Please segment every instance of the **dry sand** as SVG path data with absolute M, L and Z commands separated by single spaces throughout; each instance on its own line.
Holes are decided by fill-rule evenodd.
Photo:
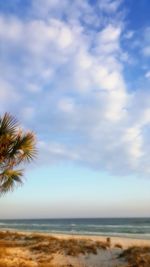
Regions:
M 132 246 L 150 246 L 150 240 L 142 239 L 129 238 L 119 237 L 110 237 L 111 241 L 111 245 L 114 246 L 116 244 L 121 244 L 124 249 L 129 247 Z M 69 239 L 67 238 L 82 239 L 90 239 L 94 241 L 102 241 L 102 242 L 106 241 L 107 236 L 99 236 L 77 235 L 58 234 L 54 234 L 50 236 L 54 236 L 58 238 Z

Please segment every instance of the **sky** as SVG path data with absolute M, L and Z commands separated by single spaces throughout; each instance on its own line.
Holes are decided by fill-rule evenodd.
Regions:
M 44 218 L 101 217 L 150 217 L 150 196 L 149 192 L 150 184 L 150 61 L 150 0 L 144 0 L 16 0 L 6 1 L 0 0 L 0 115 L 9 112 L 17 118 L 24 130 L 33 130 L 36 134 L 37 138 L 38 158 L 29 166 L 25 166 L 24 185 L 11 192 L 0 199 L 0 218 Z

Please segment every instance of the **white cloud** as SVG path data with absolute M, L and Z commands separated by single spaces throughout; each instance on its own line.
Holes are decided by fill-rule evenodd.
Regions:
M 19 105 L 18 104 L 22 97 L 21 94 L 19 94 L 15 88 L 8 82 L 4 80 L 0 79 L 0 112 L 2 113 L 6 112 L 6 108 L 9 112 L 10 108 L 10 105 L 13 109 L 13 106 Z
M 69 113 L 73 111 L 74 111 L 74 104 L 73 99 L 67 98 L 62 98 L 58 103 L 58 109 L 60 109 L 60 111 Z
M 121 40 L 119 40 L 121 32 L 121 28 L 117 26 L 117 27 L 110 24 L 101 31 L 98 36 L 97 41 L 97 52 L 98 50 L 100 54 L 104 53 L 104 54 L 119 52 L 119 41 Z
M 128 31 L 124 34 L 124 38 L 129 39 L 131 39 L 134 35 L 134 31 L 130 31 L 132 30 Z
M 113 25 L 108 25 L 105 29 L 101 31 L 100 36 L 100 42 L 104 43 L 104 44 L 115 42 L 119 39 L 121 33 L 121 29 L 117 27 L 111 26 Z
M 149 71 L 145 73 L 145 77 L 149 79 L 150 77 L 150 71 Z
M 42 161 L 42 163 L 46 164 L 50 162 L 53 163 L 55 163 L 64 160 L 77 160 L 79 156 L 79 155 L 74 152 L 72 152 L 68 149 L 62 144 L 53 142 L 47 143 L 43 141 L 39 141 L 38 145 L 38 149 L 42 152 L 40 155 L 39 161 Z
M 139 164 L 138 160 L 143 156 L 142 145 L 142 138 L 141 131 L 140 127 L 134 126 L 130 127 L 132 128 L 127 128 L 125 133 L 123 137 L 124 143 L 124 145 L 128 147 L 128 150 L 131 161 L 131 164 L 133 164 L 133 167 L 137 167 L 138 163 Z
M 145 46 L 143 49 L 143 54 L 146 56 L 150 56 L 150 46 Z
M 114 12 L 116 12 L 122 1 L 120 0 L 100 0 L 99 3 L 100 8 L 105 11 L 109 13 Z
M 74 1 L 71 6 L 67 0 L 59 1 L 48 1 L 34 0 L 28 21 L 6 15 L 0 17 L 0 41 L 4 44 L 1 48 L 4 55 L 1 59 L 1 76 L 4 83 L 5 92 L 0 92 L 0 104 L 7 109 L 9 97 L 9 109 L 21 118 L 26 127 L 30 126 L 36 131 L 40 139 L 39 148 L 41 161 L 48 163 L 65 160 L 71 160 L 89 167 L 107 171 L 114 174 L 149 174 L 150 149 L 148 136 L 150 120 L 150 113 L 149 92 L 141 90 L 128 90 L 128 86 L 124 77 L 124 63 L 122 59 L 127 52 L 122 48 L 121 41 L 124 34 L 124 26 L 122 21 L 116 21 L 117 11 L 122 1 L 99 1 L 95 8 L 86 1 Z M 14 106 L 11 101 L 15 102 L 18 96 L 20 103 Z M 99 6 L 100 18 L 97 14 L 97 5 Z M 128 39 L 132 34 L 128 32 Z M 146 78 L 150 77 L 148 71 Z
M 40 92 L 42 89 L 43 88 L 40 88 L 38 84 L 32 83 L 30 84 L 28 84 L 27 89 L 29 92 L 36 93 Z
M 21 36 L 22 29 L 22 25 L 21 21 L 14 17 L 9 17 L 1 16 L 0 19 L 0 38 L 5 40 L 5 38 L 8 42 L 11 41 L 12 43 L 15 42 L 19 41 L 19 40 Z

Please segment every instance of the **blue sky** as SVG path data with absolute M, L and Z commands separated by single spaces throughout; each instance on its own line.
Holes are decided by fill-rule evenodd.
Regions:
M 99 0 L 95 1 L 81 0 L 72 1 L 68 0 L 18 0 L 6 1 L 0 0 L 0 96 L 0 113 L 2 114 L 7 111 L 16 116 L 25 130 L 32 129 L 37 135 L 38 158 L 32 165 L 26 167 L 24 186 L 1 198 L 0 205 L 1 211 L 0 218 L 75 217 L 97 217 L 150 216 L 149 204 L 150 200 L 149 190 L 150 182 L 150 89 L 150 19 L 149 15 L 150 5 L 148 0 L 137 1 L 113 0 Z

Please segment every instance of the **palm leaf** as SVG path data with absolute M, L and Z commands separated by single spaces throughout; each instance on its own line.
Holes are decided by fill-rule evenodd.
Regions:
M 5 113 L 3 117 L 0 117 L 0 194 L 6 193 L 7 191 L 11 190 L 18 184 L 22 183 L 22 179 L 21 179 L 23 174 L 21 170 L 14 170 L 15 166 L 16 166 L 27 161 L 29 162 L 36 156 L 37 152 L 35 146 L 36 143 L 35 136 L 32 132 L 25 132 L 25 133 L 21 130 L 18 129 L 18 125 L 16 119 L 8 113 Z
M 18 125 L 17 122 L 17 120 L 12 116 L 8 113 L 5 113 L 3 117 L 0 117 L 0 136 L 5 135 L 3 134 L 7 135 L 7 134 L 11 135 L 15 133 Z
M 22 184 L 22 179 L 21 179 L 23 174 L 22 171 L 23 170 L 17 170 L 7 169 L 3 171 L 4 172 L 0 174 L 0 194 L 4 194 L 8 191 L 13 190 L 16 185 L 18 184 Z
M 37 152 L 35 148 L 35 135 L 31 132 L 30 132 L 23 134 L 19 134 L 14 141 L 14 144 L 10 153 L 10 158 L 14 158 L 15 160 L 15 164 L 18 164 L 23 161 L 30 161 L 35 157 Z

